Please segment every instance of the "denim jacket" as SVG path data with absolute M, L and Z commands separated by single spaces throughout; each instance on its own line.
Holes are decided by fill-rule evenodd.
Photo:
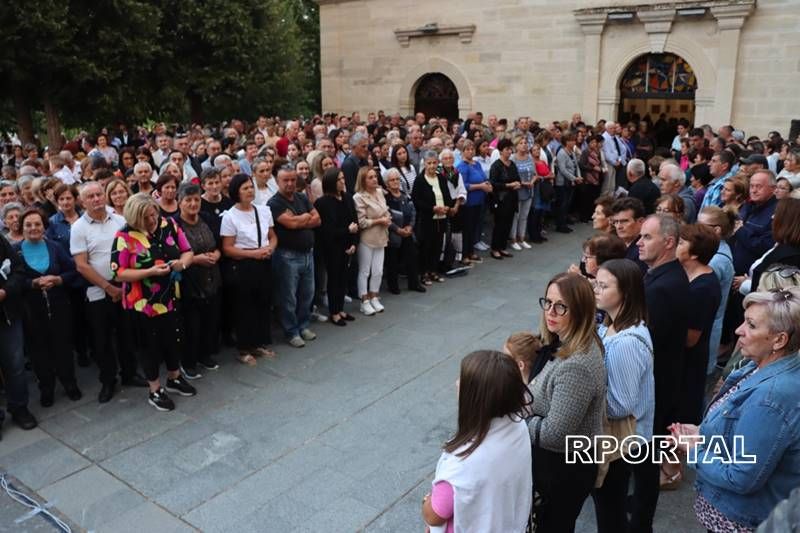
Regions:
M 715 410 L 707 414 L 700 427 L 700 433 L 708 441 L 711 436 L 722 436 L 734 460 L 742 454 L 754 455 L 756 459 L 753 464 L 725 464 L 719 461 L 703 462 L 704 448 L 700 447 L 697 463 L 691 466 L 697 470 L 696 490 L 724 515 L 733 521 L 755 528 L 763 521 L 780 501 L 788 497 L 792 489 L 800 485 L 800 369 L 800 356 L 796 353 L 784 357 L 762 368 L 748 379 Z M 742 368 L 732 373 L 725 382 L 717 397 L 722 396 L 744 376 L 754 370 L 756 363 L 750 362 Z M 734 451 L 733 436 L 743 437 L 743 450 Z

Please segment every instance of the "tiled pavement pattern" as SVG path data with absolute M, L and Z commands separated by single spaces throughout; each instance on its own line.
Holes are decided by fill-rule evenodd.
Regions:
M 108 404 L 98 405 L 95 372 L 78 369 L 85 399 L 73 404 L 58 392 L 56 406 L 44 411 L 38 407 L 38 392 L 32 382 L 32 408 L 41 421 L 40 428 L 24 433 L 7 422 L 0 446 L 0 470 L 5 470 L 81 529 L 99 532 L 245 531 L 373 531 L 412 532 L 425 530 L 418 513 L 422 495 L 428 491 L 442 442 L 455 427 L 456 401 L 454 385 L 461 357 L 476 348 L 500 348 L 508 333 L 538 324 L 537 300 L 550 276 L 574 261 L 591 229 L 583 224 L 572 235 L 554 235 L 549 242 L 500 262 L 488 258 L 467 276 L 436 285 L 427 293 L 384 297 L 387 311 L 373 318 L 361 317 L 344 329 L 315 323 L 319 339 L 298 350 L 278 343 L 279 358 L 251 368 L 237 364 L 229 354 L 220 358 L 223 366 L 195 383 L 200 393 L 194 398 L 176 397 L 177 410 L 161 414 L 148 405 L 143 389 L 125 389 Z M 692 490 L 687 484 L 680 491 L 662 494 L 655 529 L 672 533 L 702 531 L 691 513 Z M 17 524 L 13 523 L 25 511 L 0 493 L 0 531 L 50 531 L 41 516 Z M 591 502 L 586 503 L 578 531 L 595 531 Z

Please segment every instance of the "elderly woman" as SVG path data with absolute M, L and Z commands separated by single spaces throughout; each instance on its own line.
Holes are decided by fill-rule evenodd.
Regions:
M 29 175 L 23 175 L 18 178 L 15 184 L 15 189 L 16 195 L 20 203 L 21 203 L 26 207 L 32 207 L 37 200 L 37 199 L 33 191 L 34 177 Z
M 159 207 L 159 214 L 164 217 L 174 218 L 178 216 L 179 212 L 179 208 L 177 198 L 177 189 L 181 182 L 181 180 L 170 173 L 162 172 L 154 186 L 158 194 L 158 198 L 157 203 Z
M 189 182 L 181 183 L 178 194 L 180 209 L 180 215 L 176 220 L 184 232 L 194 254 L 191 265 L 187 269 L 181 281 L 182 295 L 184 300 L 181 310 L 183 314 L 186 341 L 181 359 L 183 372 L 187 379 L 195 379 L 203 376 L 197 371 L 197 363 L 209 370 L 218 369 L 218 364 L 212 359 L 212 352 L 216 346 L 219 329 L 219 296 L 221 285 L 221 275 L 218 263 L 221 257 L 218 243 L 212 231 L 201 215 L 201 186 Z
M 475 251 L 475 246 L 482 214 L 487 195 L 492 189 L 480 163 L 475 158 L 475 144 L 469 140 L 464 140 L 462 145 L 461 162 L 456 166 L 467 189 L 467 198 L 465 203 L 461 208 L 464 223 L 463 244 L 463 256 L 465 262 L 476 263 L 483 261 Z
M 76 186 L 59 183 L 55 189 L 53 194 L 58 206 L 58 213 L 50 217 L 46 235 L 48 241 L 59 244 L 69 255 L 70 245 L 71 227 L 80 217 L 80 212 L 77 208 L 78 191 Z M 86 326 L 86 301 L 85 297 L 86 285 L 80 275 L 69 291 L 69 296 L 73 311 L 72 332 L 72 338 L 78 358 L 78 364 L 82 367 L 89 366 L 90 362 L 88 356 L 88 332 Z
M 423 154 L 424 170 L 423 175 L 418 177 L 414 182 L 411 198 L 417 213 L 415 233 L 420 243 L 420 249 L 423 283 L 430 286 L 433 281 L 443 282 L 444 278 L 439 273 L 439 262 L 447 225 L 447 218 L 453 204 L 448 185 L 444 177 L 437 173 L 438 157 L 434 151 L 428 151 Z M 503 237 L 507 239 L 509 227 Z M 401 171 L 401 186 L 404 178 Z
M 184 396 L 194 396 L 197 390 L 185 380 L 180 371 L 180 351 L 183 333 L 177 307 L 180 299 L 179 282 L 183 272 L 191 264 L 193 254 L 184 233 L 174 221 L 159 214 L 159 206 L 152 197 L 144 193 L 136 193 L 125 204 L 124 214 L 127 225 L 116 234 L 111 256 L 112 279 L 123 283 L 122 306 L 133 312 L 141 344 L 141 365 L 149 386 L 149 403 L 159 411 L 172 411 L 175 406 L 167 391 Z M 167 366 L 166 390 L 160 385 L 159 368 L 163 360 Z
M 684 221 L 685 206 L 683 198 L 676 194 L 667 194 L 659 197 L 656 202 L 655 213 L 667 215 L 674 217 L 680 224 Z
M 270 326 L 270 314 L 272 267 L 271 258 L 277 246 L 277 240 L 270 208 L 255 204 L 256 191 L 251 177 L 241 173 L 234 176 L 229 185 L 230 197 L 236 204 L 223 214 L 220 233 L 222 238 L 222 252 L 228 259 L 225 275 L 226 290 L 232 291 L 234 322 L 239 363 L 256 366 L 255 356 L 275 357 L 275 353 L 266 347 L 271 343 Z
M 786 177 L 782 177 L 777 179 L 776 183 L 775 194 L 776 199 L 781 200 L 790 197 L 794 189 L 790 180 Z
M 416 211 L 413 203 L 402 191 L 399 170 L 390 168 L 386 173 L 385 182 L 387 188 L 386 203 L 393 221 L 389 228 L 389 245 L 386 252 L 386 275 L 389 291 L 394 294 L 400 294 L 399 281 L 399 267 L 401 260 L 405 266 L 405 271 L 408 281 L 408 290 L 426 293 L 425 287 L 421 284 L 419 276 L 419 256 L 414 233 L 414 225 L 416 217 Z
M 23 239 L 22 230 L 19 221 L 19 219 L 25 207 L 20 202 L 9 202 L 3 206 L 0 212 L 0 217 L 3 223 L 3 236 L 12 244 L 19 242 Z
M 614 198 L 608 195 L 602 195 L 594 201 L 594 211 L 591 217 L 593 229 L 602 233 L 615 234 L 616 230 L 611 222 L 612 208 Z
M 125 181 L 118 179 L 114 179 L 107 184 L 105 188 L 105 193 L 107 201 L 107 205 L 113 209 L 116 214 L 123 216 L 124 210 L 124 206 L 128 199 L 132 195 L 132 191 Z
M 533 448 L 534 476 L 534 496 L 533 517 L 539 531 L 572 531 L 584 502 L 594 485 L 597 472 L 597 464 L 566 463 L 565 448 L 565 435 L 579 435 L 591 438 L 602 432 L 602 422 L 605 410 L 606 382 L 603 344 L 597 333 L 595 319 L 595 297 L 591 284 L 584 278 L 576 274 L 557 274 L 547 285 L 545 296 L 538 301 L 542 310 L 540 329 L 543 342 L 556 350 L 554 358 L 546 363 L 539 374 L 533 378 L 530 388 L 535 399 L 532 409 L 533 415 L 529 422 L 529 431 Z
M 388 243 L 388 229 L 392 221 L 383 192 L 379 185 L 377 171 L 370 167 L 362 167 L 357 174 L 355 192 L 353 198 L 360 230 L 358 248 L 358 262 L 359 268 L 357 281 L 358 291 L 361 298 L 361 312 L 368 317 L 385 310 L 379 298 L 379 292 L 382 280 L 385 248 Z
M 355 252 L 358 241 L 358 228 L 356 209 L 352 198 L 345 192 L 345 176 L 338 168 L 328 168 L 322 178 L 322 196 L 315 201 L 314 206 L 321 218 L 321 224 L 315 231 L 316 242 L 321 252 L 321 258 L 326 269 L 328 306 L 331 323 L 337 326 L 345 326 L 347 321 L 351 321 L 356 318 L 344 311 L 344 299 L 347 288 L 347 264 Z
M 442 174 L 447 182 L 450 195 L 454 203 L 449 215 L 449 226 L 450 244 L 455 252 L 454 257 L 454 261 L 460 261 L 464 264 L 469 264 L 469 261 L 464 262 L 463 249 L 463 236 L 464 226 L 462 206 L 466 202 L 468 193 L 463 179 L 459 171 L 454 167 L 455 159 L 453 151 L 449 149 L 442 149 L 440 156 L 440 165 L 438 172 Z M 454 265 L 448 263 L 444 266 L 449 269 Z
M 800 379 L 800 328 L 800 288 L 794 287 L 774 291 L 750 293 L 744 300 L 745 320 L 736 330 L 743 356 L 750 361 L 742 368 L 732 372 L 710 404 L 700 426 L 675 422 L 669 429 L 679 440 L 680 449 L 697 457 L 697 462 L 689 465 L 696 470 L 696 498 L 694 508 L 699 522 L 710 531 L 753 532 L 781 500 L 788 497 L 791 490 L 800 485 L 800 394 L 797 384 Z
M 45 240 L 46 219 L 39 210 L 29 209 L 20 217 L 24 238 L 16 247 L 24 265 L 25 273 L 24 316 L 23 321 L 26 351 L 32 362 L 41 393 L 40 400 L 42 407 L 53 406 L 55 382 L 57 376 L 71 401 L 78 401 L 82 396 L 76 381 L 71 350 L 71 311 L 68 288 L 76 282 L 78 277 L 72 257 L 61 245 Z
M 578 273 L 591 280 L 596 278 L 599 266 L 611 259 L 620 259 L 625 257 L 627 249 L 623 240 L 615 235 L 602 233 L 595 235 L 584 242 L 580 265 L 571 264 L 568 271 L 572 273 Z

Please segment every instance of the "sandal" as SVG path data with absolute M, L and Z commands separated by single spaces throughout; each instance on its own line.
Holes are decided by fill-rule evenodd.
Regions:
M 257 365 L 257 362 L 254 356 L 248 353 L 247 353 L 237 355 L 237 359 L 239 363 L 249 366 L 253 367 Z
M 256 351 L 255 355 L 259 357 L 265 357 L 263 358 L 273 359 L 277 357 L 277 353 L 272 350 L 265 347 L 259 347 L 254 351 Z
M 499 252 L 501 256 L 509 258 L 513 257 L 513 254 L 510 253 L 504 250 L 502 250 Z
M 437 273 L 433 278 L 436 282 L 443 283 L 447 279 Z
M 665 491 L 670 491 L 677 490 L 680 486 L 683 479 L 682 473 L 681 469 L 674 474 L 670 475 L 662 466 L 660 474 L 660 490 Z

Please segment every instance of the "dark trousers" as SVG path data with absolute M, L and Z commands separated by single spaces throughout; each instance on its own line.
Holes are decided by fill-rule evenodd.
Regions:
M 492 233 L 492 238 L 491 249 L 495 251 L 500 251 L 505 250 L 513 221 L 514 214 L 518 203 L 516 194 L 506 193 L 498 203 L 494 212 L 494 227 Z
M 86 308 L 86 287 L 70 290 L 69 295 L 71 308 L 72 322 L 72 330 L 71 334 L 73 346 L 76 353 L 84 356 L 87 354 L 90 343 L 91 332 L 88 323 L 88 318 Z
M 198 361 L 207 361 L 215 351 L 219 330 L 219 314 L 220 306 L 218 293 L 208 298 L 187 298 L 181 302 L 180 308 L 182 313 L 185 340 L 181 357 L 181 362 L 184 368 L 195 368 Z
M 476 238 L 478 231 L 482 209 L 481 205 L 470 206 L 464 205 L 461 209 L 463 220 L 462 251 L 464 258 L 471 258 L 474 254 L 474 246 L 477 241 Z
M 68 301 L 68 295 L 64 292 L 62 301 L 54 301 L 53 297 L 48 307 L 43 300 L 35 305 L 27 305 L 25 321 L 25 345 L 39 384 L 40 391 L 54 391 L 56 376 L 65 388 L 76 386 L 76 381 L 72 351 L 71 334 L 72 323 Z
M 532 208 L 528 220 L 528 235 L 530 240 L 535 241 L 542 241 L 542 234 L 544 215 L 544 210 Z
M 652 460 L 652 456 L 648 455 L 648 459 L 639 464 L 633 464 L 629 466 L 633 483 L 633 488 L 628 507 L 631 516 L 628 529 L 629 533 L 653 533 L 652 524 L 658 502 L 660 490 L 660 465 Z
M 623 459 L 617 459 L 610 464 L 602 486 L 593 490 L 592 495 L 594 503 L 598 533 L 614 533 L 627 531 L 627 517 L 626 510 L 629 481 L 631 474 L 629 466 Z
M 179 371 L 183 337 L 180 314 L 175 310 L 161 315 L 149 317 L 142 313 L 136 313 L 136 325 L 137 333 L 141 341 L 141 349 L 140 353 L 141 365 L 146 379 L 151 382 L 159 380 L 159 371 L 162 361 L 169 372 Z
M 321 307 L 323 304 L 323 295 L 327 289 L 326 273 L 327 273 L 325 254 L 323 251 L 323 243 L 317 241 L 321 240 L 316 238 L 313 250 L 314 258 L 314 268 L 315 288 L 314 297 L 312 303 L 312 313 L 315 306 Z
M 348 260 L 353 258 L 355 254 L 351 255 L 345 254 L 343 249 L 326 249 L 324 252 L 324 261 L 327 272 L 327 284 L 328 310 L 331 315 L 337 314 L 343 312 L 344 300 L 348 285 Z M 315 269 L 315 277 L 317 272 Z
M 562 229 L 567 227 L 567 217 L 572 199 L 573 193 L 573 185 L 565 185 L 561 186 L 557 185 L 555 187 L 555 207 L 554 205 L 557 230 L 558 229 Z
M 390 246 L 386 247 L 385 263 L 384 261 L 387 286 L 391 290 L 399 290 L 399 267 L 401 262 L 403 263 L 408 281 L 408 289 L 411 290 L 419 287 L 419 273 L 418 269 L 419 261 L 417 246 L 412 237 L 406 237 L 401 240 L 400 246 L 396 247 Z
M 575 187 L 575 202 L 578 214 L 578 217 L 581 222 L 588 222 L 591 218 L 594 211 L 594 202 L 599 196 L 601 188 L 600 185 L 594 185 L 586 182 Z
M 244 259 L 235 262 L 237 273 L 229 288 L 232 294 L 234 325 L 237 349 L 243 352 L 257 348 L 271 343 L 270 322 L 270 314 L 272 299 L 271 289 L 272 283 L 271 260 L 263 260 Z
M 538 531 L 550 533 L 568 533 L 574 531 L 575 522 L 580 513 L 584 502 L 593 488 L 597 472 L 597 464 L 566 464 L 565 455 L 533 446 L 534 504 L 534 520 Z
M 630 188 L 630 184 L 627 178 L 626 164 L 619 167 L 615 168 L 615 185 L 614 189 L 621 187 L 628 189 Z
M 135 375 L 137 366 L 133 347 L 135 343 L 133 329 L 131 322 L 138 313 L 123 310 L 120 302 L 113 302 L 107 295 L 104 299 L 86 303 L 87 316 L 90 323 L 91 340 L 93 356 L 98 365 L 100 373 L 99 378 L 101 383 L 109 385 L 115 383 L 118 370 L 123 380 Z
M 0 369 L 2 373 L 6 391 L 6 401 L 9 412 L 28 405 L 28 395 L 27 380 L 25 374 L 24 340 L 23 325 L 21 320 L 8 320 L 0 313 Z M 0 424 L 4 418 L 4 411 L 0 408 Z
M 447 223 L 446 219 L 435 219 L 426 222 L 424 228 L 419 232 L 420 238 L 420 263 L 422 272 L 426 274 L 437 272 L 440 260 L 442 249 L 444 236 L 447 228 Z

